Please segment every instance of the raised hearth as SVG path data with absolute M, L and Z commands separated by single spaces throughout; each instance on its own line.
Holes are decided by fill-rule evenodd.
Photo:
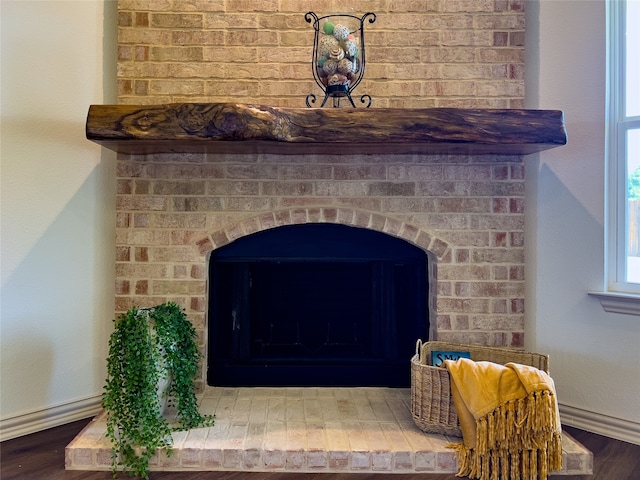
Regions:
M 425 435 L 412 422 L 409 408 L 410 396 L 408 389 L 368 388 L 233 388 L 208 387 L 201 397 L 201 410 L 205 413 L 216 413 L 216 425 L 211 428 L 175 433 L 174 438 L 174 455 L 169 458 L 161 454 L 152 459 L 151 471 L 213 471 L 351 473 L 455 473 L 458 467 L 452 450 L 445 446 L 460 439 L 438 435 Z M 111 447 L 105 437 L 105 419 L 100 414 L 66 447 L 66 468 L 70 470 L 109 470 Z M 586 475 L 592 473 L 593 463 L 592 454 L 568 435 L 563 433 L 563 468 L 559 475 Z

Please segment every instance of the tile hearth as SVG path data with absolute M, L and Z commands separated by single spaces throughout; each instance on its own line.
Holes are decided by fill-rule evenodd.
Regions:
M 422 433 L 413 422 L 410 411 L 410 390 L 367 387 L 349 388 L 237 388 L 207 387 L 200 398 L 201 413 L 216 413 L 216 426 L 174 434 L 174 456 L 159 454 L 152 461 L 151 471 L 276 471 L 307 472 L 453 473 L 457 471 L 453 452 L 445 446 L 458 439 Z M 111 450 L 106 435 L 105 415 L 101 413 L 66 447 L 66 468 L 70 470 L 109 470 Z M 579 475 L 591 473 L 593 460 L 591 452 L 564 433 L 563 441 L 563 474 Z

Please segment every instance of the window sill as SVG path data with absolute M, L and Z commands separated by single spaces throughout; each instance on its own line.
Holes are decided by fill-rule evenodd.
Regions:
M 604 310 L 608 312 L 635 315 L 640 316 L 640 294 L 633 294 L 617 292 L 600 292 L 590 291 L 589 295 L 598 298 Z

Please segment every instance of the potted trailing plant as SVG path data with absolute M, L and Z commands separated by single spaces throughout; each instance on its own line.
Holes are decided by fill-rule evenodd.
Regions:
M 109 340 L 109 355 L 107 361 L 107 378 L 102 404 L 107 412 L 107 435 L 113 444 L 112 467 L 114 478 L 118 470 L 148 479 L 149 461 L 158 449 L 166 449 L 168 456 L 172 453 L 172 432 L 213 425 L 214 416 L 199 414 L 194 383 L 201 355 L 197 347 L 195 330 L 182 309 L 176 303 L 168 302 L 146 309 L 134 308 L 119 316 L 115 321 L 115 329 Z M 162 416 L 163 395 L 170 405 L 177 408 L 177 423 L 171 424 Z M 169 379 L 164 393 L 159 393 L 159 386 L 164 379 Z

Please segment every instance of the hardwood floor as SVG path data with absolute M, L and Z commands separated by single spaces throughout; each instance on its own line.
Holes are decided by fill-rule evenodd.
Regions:
M 87 423 L 87 419 L 23 437 L 0 443 L 0 479 L 5 480 L 105 480 L 113 478 L 110 472 L 67 471 L 64 468 L 64 448 Z M 559 480 L 640 480 L 640 446 L 612 439 L 565 426 L 567 432 L 594 453 L 594 474 L 590 476 L 555 476 Z M 306 474 L 284 473 L 206 472 L 172 473 L 168 472 L 151 472 L 150 480 L 299 480 L 379 480 L 385 476 L 394 480 L 456 480 L 454 475 L 411 474 L 328 474 L 318 473 Z M 119 478 L 130 478 L 122 475 Z

